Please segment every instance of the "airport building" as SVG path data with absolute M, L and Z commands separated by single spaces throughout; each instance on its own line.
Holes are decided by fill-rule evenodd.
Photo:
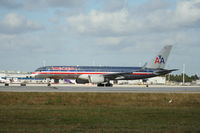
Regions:
M 161 76 L 157 77 L 150 78 L 144 81 L 145 80 L 121 80 L 117 81 L 117 84 L 129 84 L 132 85 L 130 84 L 136 85 L 145 84 L 143 83 L 148 84 L 157 84 L 161 85 L 166 84 L 166 77 L 164 76 L 161 77 Z
M 196 80 L 195 83 L 195 84 L 200 85 L 200 80 Z

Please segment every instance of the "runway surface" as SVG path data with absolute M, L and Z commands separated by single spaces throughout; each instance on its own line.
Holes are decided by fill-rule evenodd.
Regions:
M 89 86 L 85 85 L 79 86 L 72 85 L 66 86 L 55 85 L 51 86 L 52 87 L 38 85 L 38 86 L 33 85 L 21 86 L 19 85 L 3 86 L 1 83 L 0 88 L 0 92 L 90 92 L 109 93 L 200 93 L 200 87 L 198 86 L 193 87 L 189 86 L 183 86 L 185 87 L 177 86 L 152 86 L 148 87 L 142 86 L 125 86 L 119 85 L 121 86 L 107 87 L 103 87 Z

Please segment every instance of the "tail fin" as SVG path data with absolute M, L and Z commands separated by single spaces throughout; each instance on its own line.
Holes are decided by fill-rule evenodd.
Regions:
M 148 64 L 144 67 L 149 68 L 164 68 L 167 61 L 169 55 L 172 48 L 172 45 L 166 45 L 159 53 L 151 62 L 147 63 Z

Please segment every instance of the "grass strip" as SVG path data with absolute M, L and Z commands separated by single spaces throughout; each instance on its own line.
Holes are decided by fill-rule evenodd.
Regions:
M 30 93 L 0 92 L 0 132 L 9 133 L 13 132 L 18 133 L 48 132 L 52 133 L 57 132 L 63 133 L 68 132 L 74 133 L 79 132 L 87 133 L 93 132 L 98 133 L 103 132 L 107 133 L 136 132 L 161 132 L 165 133 L 172 132 L 176 133 L 189 132 L 200 132 L 200 94 L 147 94 L 143 93 L 139 94 L 130 93 Z

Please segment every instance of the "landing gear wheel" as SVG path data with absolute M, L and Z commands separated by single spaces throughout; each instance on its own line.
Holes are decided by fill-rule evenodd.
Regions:
M 100 83 L 96 85 L 98 86 L 96 87 L 104 87 L 104 84 Z
M 114 85 L 110 83 L 102 84 L 104 83 L 100 83 L 96 85 L 98 86 L 96 87 L 112 87 Z
M 112 87 L 114 85 L 110 83 L 108 83 L 104 85 L 107 87 Z

